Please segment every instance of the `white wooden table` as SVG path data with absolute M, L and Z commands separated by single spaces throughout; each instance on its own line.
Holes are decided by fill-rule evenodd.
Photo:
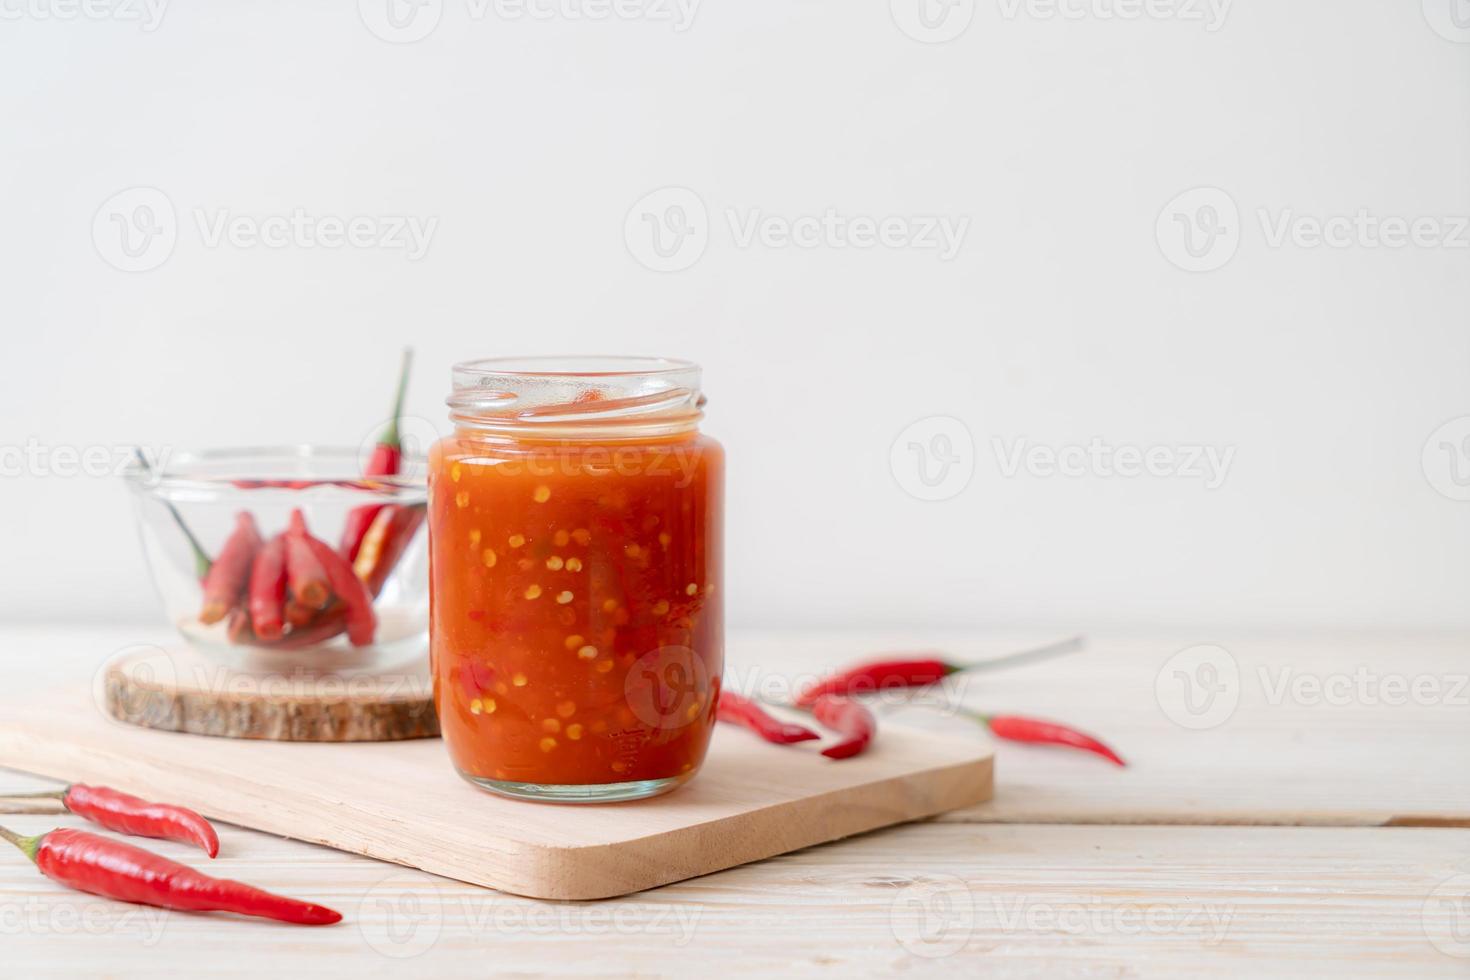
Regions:
M 6 975 L 338 972 L 355 975 L 488 973 L 754 975 L 926 973 L 1045 976 L 1304 975 L 1470 976 L 1470 637 L 1437 635 L 1329 636 L 1192 636 L 1182 632 L 1149 636 L 1096 636 L 1086 654 L 1005 673 L 970 675 L 955 692 L 967 707 L 1049 715 L 1106 735 L 1132 763 L 1122 772 L 1080 753 L 1001 745 L 994 802 L 932 822 L 883 831 L 613 901 L 557 904 L 526 900 L 243 829 L 222 827 L 224 850 L 211 872 L 333 904 L 348 916 L 342 926 L 312 931 L 219 916 L 167 913 L 70 893 L 40 877 L 18 853 L 0 857 L 0 938 Z M 942 636 L 911 633 L 887 635 L 737 634 L 731 638 L 731 679 L 746 688 L 876 651 L 923 644 L 969 660 L 999 654 L 1050 636 Z M 0 629 L 10 695 L 84 677 L 120 646 L 167 638 L 134 629 Z M 937 703 L 897 709 L 905 721 L 959 728 L 970 725 Z M 40 833 L 66 817 L 10 816 L 4 822 L 23 833 Z M 0 769 L 4 789 L 40 788 L 44 781 Z M 192 861 L 186 847 L 148 842 L 159 851 Z

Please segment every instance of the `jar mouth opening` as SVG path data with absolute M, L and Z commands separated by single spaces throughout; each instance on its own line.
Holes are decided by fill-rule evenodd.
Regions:
M 609 378 L 666 375 L 699 371 L 698 365 L 688 360 L 649 356 L 599 355 L 532 355 L 499 357 L 460 362 L 453 369 L 456 380 L 473 377 L 512 379 L 517 377 L 548 378 Z
M 453 392 L 446 400 L 455 424 L 485 431 L 512 433 L 534 427 L 546 435 L 614 438 L 621 435 L 673 433 L 696 426 L 702 414 L 701 368 L 692 362 L 675 358 L 607 355 L 494 357 L 459 363 L 452 369 Z

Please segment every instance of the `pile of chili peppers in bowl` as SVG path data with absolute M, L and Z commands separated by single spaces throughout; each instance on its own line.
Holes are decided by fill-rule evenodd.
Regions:
M 154 462 L 141 452 L 124 475 L 134 495 L 145 554 L 170 619 L 191 644 L 238 667 L 329 672 L 380 668 L 422 657 L 427 649 L 427 548 L 423 531 L 427 496 L 422 457 L 406 454 L 399 423 L 409 361 L 405 354 L 393 416 L 368 452 L 307 446 L 176 453 Z

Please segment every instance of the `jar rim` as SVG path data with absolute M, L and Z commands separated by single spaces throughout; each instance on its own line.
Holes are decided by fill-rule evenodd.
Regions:
M 625 377 L 673 374 L 699 370 L 698 364 L 688 360 L 655 356 L 595 355 L 549 355 L 503 356 L 459 362 L 452 367 L 455 376 L 498 377 L 517 377 L 528 376 L 540 378 L 564 377 L 571 378 L 604 377 Z
M 452 370 L 452 392 L 446 400 L 455 425 L 489 433 L 515 434 L 537 429 L 544 437 L 613 439 L 637 435 L 664 435 L 694 429 L 702 416 L 701 367 L 692 361 L 663 357 L 607 355 L 546 355 L 490 358 L 457 363 Z

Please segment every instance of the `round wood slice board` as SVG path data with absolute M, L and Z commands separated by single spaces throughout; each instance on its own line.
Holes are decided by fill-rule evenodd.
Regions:
M 390 672 L 343 675 L 317 675 L 298 672 L 241 670 L 228 667 L 185 645 L 174 648 L 138 647 L 120 652 L 102 669 L 97 697 L 111 717 L 144 728 L 230 738 L 323 742 L 385 741 L 437 737 L 439 730 L 426 663 Z

